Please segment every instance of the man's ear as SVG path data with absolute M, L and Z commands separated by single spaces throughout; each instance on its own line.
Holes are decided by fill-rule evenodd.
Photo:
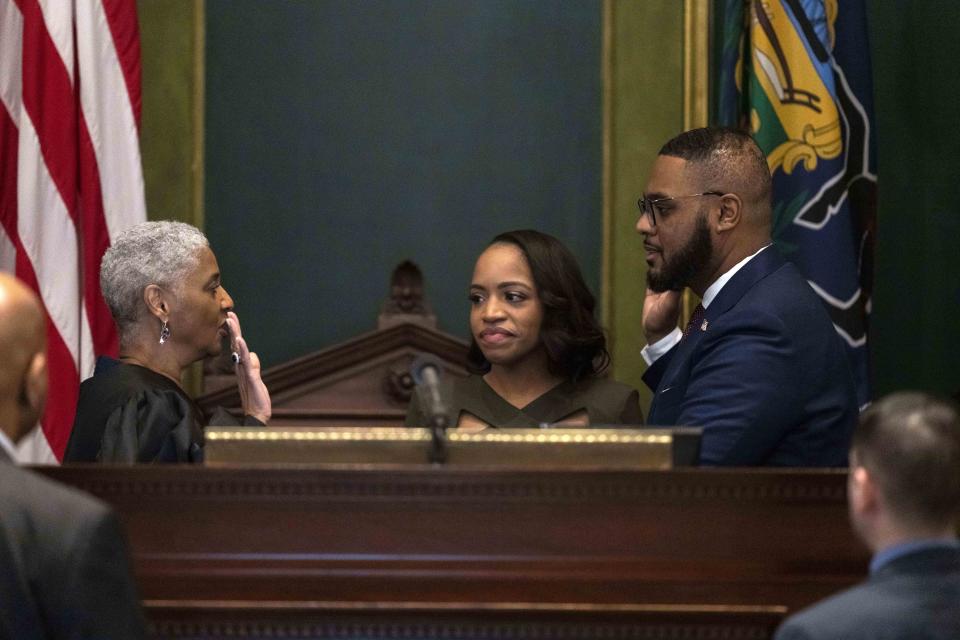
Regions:
M 719 216 L 716 223 L 716 229 L 718 233 L 730 231 L 740 223 L 743 211 L 743 203 L 740 197 L 735 194 L 729 193 L 720 197 L 720 205 Z
M 159 286 L 155 284 L 151 284 L 144 288 L 143 296 L 144 301 L 150 313 L 162 321 L 167 321 L 169 317 L 169 313 L 168 304 L 165 291 Z
M 850 493 L 849 498 L 852 510 L 860 516 L 868 516 L 876 512 L 880 503 L 879 488 L 871 473 L 864 466 L 855 466 L 850 468 Z
M 27 369 L 24 381 L 24 392 L 25 398 L 31 409 L 36 413 L 37 419 L 43 414 L 47 397 L 48 385 L 46 352 L 40 351 L 33 356 Z

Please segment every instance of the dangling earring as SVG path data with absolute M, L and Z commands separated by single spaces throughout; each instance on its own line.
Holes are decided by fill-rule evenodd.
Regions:
M 168 340 L 170 336 L 170 330 L 168 324 L 166 320 L 164 320 L 162 326 L 159 339 L 159 344 L 164 344 Z

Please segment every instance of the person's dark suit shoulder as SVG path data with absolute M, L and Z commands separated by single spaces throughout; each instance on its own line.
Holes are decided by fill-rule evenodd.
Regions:
M 800 612 L 785 622 L 777 632 L 774 640 L 949 640 L 960 638 L 960 550 L 939 549 L 916 552 L 893 561 L 868 580 Z
M 704 323 L 649 367 L 643 378 L 655 393 L 648 416 L 650 425 L 683 425 L 704 427 L 700 463 L 741 466 L 845 466 L 850 437 L 857 415 L 855 384 L 842 344 L 822 304 L 799 272 L 770 246 L 751 259 L 725 284 L 704 312 Z
M 143 638 L 143 621 L 138 597 L 132 580 L 125 540 L 117 517 L 106 505 L 79 491 L 60 485 L 27 470 L 0 461 L 0 599 L 19 604 L 5 610 L 0 617 L 0 636 L 15 638 Z

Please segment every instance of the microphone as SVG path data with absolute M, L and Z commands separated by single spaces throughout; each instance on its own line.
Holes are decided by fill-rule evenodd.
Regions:
M 438 360 L 430 356 L 422 354 L 415 358 L 410 367 L 410 373 L 417 387 L 417 391 L 425 414 L 431 427 L 445 429 L 448 425 L 448 410 L 441 389 L 442 368 Z

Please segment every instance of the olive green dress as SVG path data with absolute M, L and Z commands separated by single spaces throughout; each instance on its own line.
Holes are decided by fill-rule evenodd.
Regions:
M 553 424 L 581 411 L 586 411 L 590 427 L 615 426 L 637 426 L 643 424 L 638 391 L 620 382 L 595 378 L 564 382 L 545 393 L 524 407 L 518 409 L 498 395 L 484 380 L 482 376 L 472 375 L 447 381 L 443 392 L 449 403 L 449 425 L 455 426 L 463 413 L 469 414 L 494 427 L 511 428 L 536 428 Z M 426 427 L 427 423 L 419 398 L 414 394 L 407 412 L 406 427 Z

